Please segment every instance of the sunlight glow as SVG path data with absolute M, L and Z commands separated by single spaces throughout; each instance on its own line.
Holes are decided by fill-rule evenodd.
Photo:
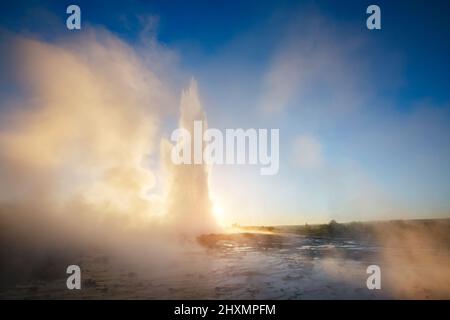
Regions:
M 223 207 L 216 201 L 214 201 L 213 208 L 213 213 L 216 219 L 219 226 L 224 227 L 225 225 L 225 211 Z

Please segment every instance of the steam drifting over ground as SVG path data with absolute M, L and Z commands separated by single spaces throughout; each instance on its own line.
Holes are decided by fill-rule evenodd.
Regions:
M 69 257 L 76 252 L 100 248 L 110 253 L 119 253 L 149 261 L 154 255 L 163 260 L 172 252 L 181 250 L 173 241 L 157 241 L 162 238 L 173 236 L 179 225 L 189 237 L 201 231 L 206 231 L 214 225 L 210 212 L 207 170 L 203 166 L 176 168 L 164 163 L 168 182 L 158 189 L 157 175 L 166 178 L 156 168 L 150 168 L 147 160 L 150 156 L 157 157 L 161 142 L 159 121 L 178 105 L 178 93 L 170 81 L 166 81 L 170 76 L 159 73 L 165 61 L 158 61 L 160 48 L 154 43 L 142 54 L 105 30 L 90 29 L 87 33 L 68 42 L 62 41 L 48 42 L 31 38 L 7 36 L 15 69 L 13 76 L 24 96 L 19 100 L 1 109 L 0 154 L 0 204 L 3 269 L 2 276 L 20 266 L 22 276 L 35 271 L 36 265 L 53 257 Z M 185 126 L 187 122 L 199 116 L 204 118 L 194 82 L 182 96 L 180 125 Z

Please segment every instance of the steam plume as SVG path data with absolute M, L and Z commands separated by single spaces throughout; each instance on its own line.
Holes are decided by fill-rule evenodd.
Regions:
M 156 148 L 161 142 L 158 126 L 164 115 L 176 105 L 176 91 L 165 79 L 169 76 L 160 73 L 167 61 L 158 61 L 164 49 L 152 47 L 159 51 L 144 56 L 107 31 L 86 29 L 81 37 L 70 38 L 71 42 L 57 41 L 52 43 L 30 38 L 16 37 L 10 40 L 14 58 L 11 62 L 18 85 L 18 95 L 13 104 L 0 106 L 0 241 L 1 274 L 10 277 L 21 267 L 33 272 L 38 261 L 47 261 L 49 256 L 101 247 L 115 253 L 133 254 L 148 259 L 156 255 L 161 258 L 173 251 L 169 241 L 157 241 L 173 233 L 174 226 L 181 226 L 187 231 L 192 224 L 195 230 L 206 230 L 197 226 L 202 222 L 210 223 L 207 175 L 204 167 L 186 168 L 171 168 L 168 173 L 173 177 L 168 199 L 155 191 L 157 172 L 147 164 L 149 155 L 157 155 Z M 202 113 L 195 85 L 182 96 L 182 123 Z

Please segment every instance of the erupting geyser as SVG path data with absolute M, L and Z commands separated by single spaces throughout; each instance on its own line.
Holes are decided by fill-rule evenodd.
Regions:
M 212 212 L 212 205 L 209 194 L 208 177 L 209 167 L 205 164 L 188 164 L 181 164 L 177 165 L 172 163 L 170 153 L 173 146 L 170 142 L 164 140 L 166 148 L 164 153 L 166 165 L 169 173 L 169 188 L 167 208 L 168 212 L 167 217 L 172 225 L 185 234 L 199 234 L 213 231 L 218 228 Z M 199 99 L 197 84 L 195 80 L 191 80 L 189 89 L 183 92 L 181 98 L 179 127 L 188 130 L 193 136 L 194 132 L 194 121 L 203 121 L 203 130 L 207 130 L 206 117 Z

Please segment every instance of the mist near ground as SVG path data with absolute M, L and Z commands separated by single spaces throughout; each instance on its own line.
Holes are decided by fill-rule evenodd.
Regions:
M 322 239 L 332 244 L 335 240 L 349 240 L 369 244 L 376 247 L 376 254 L 371 258 L 371 263 L 380 266 L 382 277 L 382 288 L 390 294 L 389 298 L 412 299 L 450 299 L 450 293 L 450 223 L 450 219 L 424 219 L 420 220 L 404 220 L 340 223 L 333 220 L 327 224 L 288 226 L 253 226 L 243 227 L 237 225 L 233 227 L 242 232 L 261 232 L 271 234 L 293 234 L 303 237 L 314 239 Z M 329 264 L 328 272 L 340 279 L 349 271 L 334 262 Z M 330 250 L 330 256 L 340 256 L 345 259 L 341 250 Z
M 182 95 L 173 84 L 170 75 L 164 73 L 168 50 L 154 42 L 139 49 L 134 49 L 106 30 L 91 28 L 79 37 L 49 41 L 37 38 L 5 34 L 2 48 L 7 50 L 11 65 L 9 82 L 18 92 L 13 99 L 2 101 L 0 135 L 0 193 L 1 281 L 8 283 L 42 274 L 46 277 L 60 275 L 67 266 L 76 262 L 80 254 L 96 251 L 119 256 L 123 260 L 150 264 L 163 269 L 169 260 L 182 255 L 185 248 L 195 246 L 195 237 L 199 232 L 218 230 L 211 213 L 207 168 L 201 165 L 173 167 L 165 155 L 172 145 L 161 133 L 160 122 L 171 113 L 176 117 L 181 113 L 180 126 L 185 126 L 188 120 L 205 119 L 194 79 Z

